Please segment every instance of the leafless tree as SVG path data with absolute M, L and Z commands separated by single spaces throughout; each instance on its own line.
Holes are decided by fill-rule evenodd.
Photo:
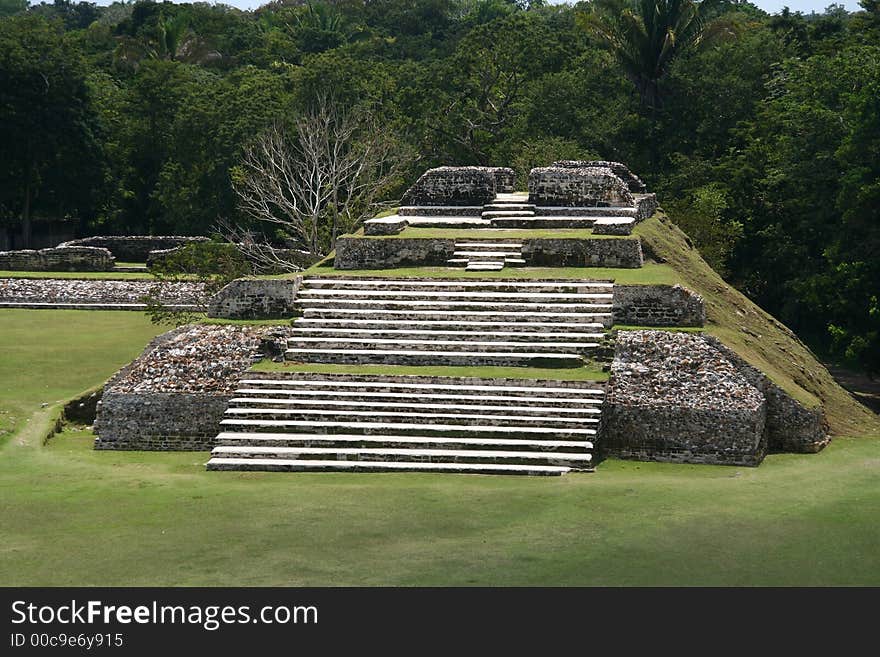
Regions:
M 238 210 L 258 224 L 274 224 L 299 247 L 317 258 L 326 247 L 332 248 L 341 231 L 353 229 L 387 203 L 381 202 L 399 176 L 405 157 L 404 148 L 379 123 L 375 113 L 361 109 L 342 109 L 328 97 L 320 97 L 312 109 L 294 121 L 292 135 L 278 123 L 270 127 L 245 151 L 241 164 L 233 171 L 233 186 L 238 198 Z M 240 228 L 230 239 L 247 247 L 252 255 L 257 254 L 264 261 L 278 258 L 269 252 L 268 247 Z

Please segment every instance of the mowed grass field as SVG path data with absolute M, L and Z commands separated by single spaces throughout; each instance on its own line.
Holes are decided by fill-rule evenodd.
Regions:
M 15 433 L 0 440 L 0 585 L 879 585 L 880 573 L 880 436 L 839 437 L 819 455 L 772 455 L 758 468 L 655 464 L 607 460 L 593 473 L 544 478 L 403 474 L 206 473 L 204 453 L 94 452 L 88 430 L 70 429 L 42 444 L 55 403 L 99 383 L 136 354 L 158 330 L 138 313 L 1 310 L 0 319 L 0 410 L 19 417 Z

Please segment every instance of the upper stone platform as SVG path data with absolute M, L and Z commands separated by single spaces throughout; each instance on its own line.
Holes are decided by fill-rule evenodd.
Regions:
M 595 234 L 629 235 L 637 222 L 649 217 L 657 207 L 655 195 L 646 193 L 644 184 L 622 163 L 593 160 L 556 161 L 552 166 L 532 169 L 529 176 L 527 193 L 514 193 L 515 172 L 507 167 L 439 167 L 426 171 L 406 193 L 396 215 L 368 220 L 364 225 L 367 236 L 397 234 L 408 226 L 442 228 L 591 228 Z

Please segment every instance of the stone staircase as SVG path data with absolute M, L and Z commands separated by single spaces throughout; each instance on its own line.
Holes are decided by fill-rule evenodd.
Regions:
M 288 342 L 286 360 L 311 363 L 494 366 L 579 367 L 602 346 L 606 328 L 612 324 L 612 282 L 572 280 L 385 279 L 333 276 L 304 278 L 295 302 L 299 316 L 293 325 L 294 336 Z
M 491 241 L 480 240 L 465 242 L 456 242 L 453 257 L 447 260 L 447 264 L 454 266 L 464 265 L 466 271 L 498 271 L 507 266 L 522 266 L 526 263 L 522 256 L 522 243 L 514 241 Z
M 573 470 L 591 470 L 593 442 L 598 429 L 604 390 L 600 383 L 582 382 L 402 376 L 378 377 L 346 374 L 250 373 L 238 386 L 227 410 L 207 468 L 213 470 L 310 471 L 411 471 L 498 474 L 561 475 Z
M 490 221 L 492 226 L 496 226 L 497 222 L 515 222 L 523 219 L 527 220 L 535 217 L 536 206 L 528 202 L 528 194 L 518 193 L 501 193 L 491 203 L 484 205 L 481 214 L 482 218 Z

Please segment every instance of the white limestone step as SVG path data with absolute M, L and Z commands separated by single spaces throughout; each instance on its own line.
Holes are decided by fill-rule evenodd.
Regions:
M 519 439 L 427 436 L 363 435 L 339 434 L 315 434 L 254 432 L 220 432 L 216 438 L 218 445 L 235 445 L 239 444 L 277 446 L 303 446 L 326 445 L 332 446 L 357 444 L 366 445 L 403 445 L 418 446 L 422 448 L 462 446 L 495 447 L 509 451 L 524 449 L 537 449 L 545 452 L 563 449 L 592 450 L 593 442 L 585 440 Z
M 239 396 L 262 396 L 271 395 L 275 397 L 286 395 L 291 396 L 321 398 L 312 403 L 324 404 L 323 399 L 331 396 L 336 399 L 348 397 L 356 400 L 369 399 L 380 401 L 391 401 L 404 400 L 408 403 L 444 400 L 466 402 L 499 402 L 506 401 L 515 403 L 524 408 L 534 405 L 553 405 L 561 407 L 569 407 L 580 404 L 587 406 L 599 405 L 603 402 L 601 393 L 593 393 L 594 397 L 587 395 L 581 398 L 563 397 L 528 397 L 504 395 L 455 394 L 407 392 L 379 392 L 339 390 L 307 390 L 296 388 L 245 387 L 236 389 L 234 393 Z
M 521 251 L 517 250 L 499 250 L 495 251 L 491 250 L 471 250 L 463 251 L 455 250 L 452 257 L 459 258 L 487 257 L 496 258 L 513 257 L 521 255 Z
M 575 368 L 583 366 L 583 359 L 578 355 L 547 352 L 538 353 L 530 352 L 487 352 L 422 350 L 338 349 L 294 348 L 286 350 L 284 359 L 295 362 L 354 364 L 388 364 L 440 366 L 444 365 L 495 366 L 559 368 Z
M 324 379 L 298 379 L 276 378 L 268 376 L 264 378 L 241 379 L 238 384 L 255 386 L 268 385 L 286 386 L 297 388 L 321 386 L 348 388 L 373 388 L 377 387 L 401 390 L 447 390 L 457 392 L 500 392 L 507 394 L 514 392 L 544 394 L 552 394 L 557 396 L 589 394 L 604 395 L 604 389 L 575 386 L 567 387 L 555 386 L 500 385 L 480 384 L 445 384 L 437 382 L 426 383 L 368 380 Z
M 612 303 L 597 303 L 606 300 L 600 297 L 593 300 L 573 301 L 569 303 L 537 300 L 531 303 L 527 300 L 505 302 L 489 301 L 437 300 L 380 299 L 368 298 L 331 298 L 327 299 L 312 298 L 298 300 L 298 304 L 305 310 L 312 309 L 356 309 L 363 308 L 372 312 L 376 306 L 386 310 L 433 308 L 441 311 L 452 306 L 456 308 L 481 308 L 490 313 L 494 308 L 523 312 L 540 311 L 611 312 Z M 596 295 L 599 297 L 612 295 Z
M 473 413 L 465 412 L 459 413 L 390 411 L 386 412 L 337 409 L 313 408 L 253 408 L 231 407 L 224 412 L 224 416 L 233 417 L 248 417 L 265 416 L 264 419 L 275 419 L 286 415 L 305 416 L 319 416 L 335 418 L 357 418 L 362 417 L 385 421 L 389 418 L 418 421 L 423 424 L 433 424 L 432 420 L 468 420 L 475 426 L 483 426 L 482 421 L 497 423 L 501 426 L 510 426 L 499 424 L 506 422 L 528 425 L 533 423 L 546 424 L 563 424 L 566 429 L 573 424 L 599 424 L 599 418 L 578 415 L 571 417 L 544 415 L 508 415 Z
M 363 328 L 357 330 L 384 330 L 388 327 L 411 327 L 405 330 L 434 330 L 440 327 L 458 329 L 478 329 L 481 334 L 487 331 L 506 330 L 513 332 L 529 331 L 540 328 L 546 329 L 550 332 L 567 333 L 569 329 L 578 330 L 601 330 L 605 328 L 601 322 L 501 322 L 422 320 L 368 319 L 328 319 L 300 317 L 292 325 L 294 329 L 313 330 L 324 328 L 328 330 L 337 330 L 341 327 L 357 326 Z
M 454 300 L 462 299 L 507 300 L 609 300 L 613 299 L 613 293 L 605 292 L 560 293 L 530 292 L 436 291 L 383 290 L 379 291 L 367 290 L 301 289 L 298 294 L 300 298 L 314 298 L 318 299 L 333 298 L 400 298 Z
M 520 407 L 455 403 L 455 404 L 422 403 L 408 402 L 404 403 L 367 401 L 335 400 L 325 399 L 318 401 L 314 399 L 298 399 L 271 397 L 237 397 L 230 399 L 229 404 L 240 408 L 242 404 L 271 405 L 281 406 L 285 405 L 314 407 L 318 402 L 322 409 L 326 407 L 359 408 L 386 409 L 441 410 L 453 408 L 468 411 L 477 411 L 481 413 L 496 411 L 501 412 L 509 412 L 515 408 L 519 413 L 540 414 L 550 414 L 557 413 L 578 416 L 598 415 L 602 412 L 595 407 L 570 408 L 535 406 Z
M 307 429 L 312 432 L 333 435 L 337 429 L 338 433 L 349 434 L 358 431 L 373 435 L 384 433 L 396 435 L 406 432 L 413 432 L 417 435 L 436 433 L 445 437 L 464 436 L 478 436 L 485 437 L 487 433 L 496 436 L 505 436 L 511 439 L 515 437 L 525 437 L 552 436 L 555 441 L 578 437 L 591 440 L 596 434 L 596 430 L 586 428 L 509 425 L 440 424 L 412 422 L 360 421 L 343 422 L 339 421 L 259 419 L 236 417 L 231 417 L 220 420 L 221 427 L 241 427 L 294 428 Z M 314 431 L 322 428 L 323 432 Z
M 480 214 L 481 218 L 486 219 L 517 217 L 531 217 L 535 215 L 535 209 L 530 209 L 528 210 L 485 210 Z
M 483 211 L 534 211 L 537 207 L 533 204 L 514 201 L 506 201 L 504 202 L 495 202 L 487 204 L 483 206 Z
M 536 342 L 516 341 L 484 341 L 435 339 L 428 341 L 417 339 L 404 339 L 364 337 L 307 337 L 303 336 L 289 339 L 289 344 L 325 344 L 330 348 L 334 345 L 357 345 L 406 346 L 439 347 L 466 347 L 470 349 L 478 348 L 531 349 L 575 349 L 596 348 L 600 344 L 593 342 L 549 342 L 540 341 Z
M 519 242 L 510 242 L 506 243 L 496 242 L 456 242 L 454 246 L 456 249 L 463 248 L 485 249 L 506 250 L 521 250 L 523 244 Z
M 371 460 L 394 461 L 399 457 L 420 462 L 477 462 L 481 460 L 501 461 L 509 460 L 558 461 L 589 463 L 592 459 L 591 454 L 583 452 L 544 452 L 489 450 L 468 449 L 464 450 L 446 449 L 368 447 L 343 448 L 337 447 L 290 447 L 242 446 L 219 446 L 212 449 L 211 456 L 217 458 L 288 458 L 301 459 L 308 456 L 321 457 L 331 457 L 337 460 Z
M 469 262 L 465 267 L 465 271 L 499 271 L 503 269 L 505 265 L 505 262 L 499 262 L 491 261 L 489 262 Z
M 414 289 L 447 287 L 480 288 L 541 288 L 550 286 L 569 287 L 586 287 L 613 288 L 613 281 L 603 281 L 572 279 L 548 280 L 496 280 L 450 279 L 409 279 L 405 278 L 387 279 L 379 279 L 367 277 L 351 277 L 333 276 L 324 278 L 312 277 L 304 279 L 301 290 L 314 288 L 315 286 L 378 287 L 393 287 L 406 286 Z
M 312 460 L 211 458 L 207 464 L 207 470 L 282 471 L 288 472 L 305 471 L 405 471 L 475 474 L 560 475 L 570 472 L 572 468 L 561 466 L 498 464 L 438 463 L 359 461 L 334 461 Z
M 609 312 L 574 312 L 518 311 L 432 310 L 393 310 L 381 308 L 376 309 L 346 308 L 303 308 L 304 318 L 319 318 L 333 320 L 353 318 L 354 319 L 370 316 L 372 320 L 388 318 L 392 319 L 401 318 L 409 320 L 424 319 L 446 321 L 484 321 L 490 323 L 504 323 L 517 322 L 526 325 L 536 325 L 543 320 L 574 320 L 578 319 L 589 322 L 598 322 L 609 327 L 613 321 L 613 314 Z
M 494 331 L 488 332 L 484 330 L 442 330 L 371 328 L 328 327 L 322 326 L 299 326 L 295 322 L 290 330 L 295 334 L 315 335 L 326 334 L 341 337 L 367 335 L 393 335 L 410 336 L 414 339 L 431 339 L 447 336 L 462 338 L 475 337 L 514 337 L 524 341 L 537 341 L 555 338 L 602 340 L 606 334 L 602 332 L 556 331 L 537 332 L 521 331 Z

